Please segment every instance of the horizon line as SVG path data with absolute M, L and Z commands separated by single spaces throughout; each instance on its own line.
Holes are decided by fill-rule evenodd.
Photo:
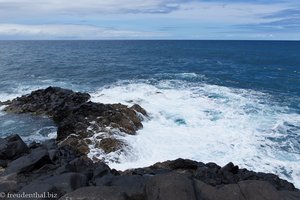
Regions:
M 0 39 L 0 42 L 5 41 L 269 41 L 288 42 L 300 42 L 300 39 L 276 39 Z

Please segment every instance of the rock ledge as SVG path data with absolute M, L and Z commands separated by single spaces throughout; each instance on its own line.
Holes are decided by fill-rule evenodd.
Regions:
M 93 162 L 84 155 L 80 155 L 71 148 L 67 146 L 60 147 L 52 140 L 46 141 L 42 144 L 37 144 L 27 147 L 18 135 L 13 135 L 0 140 L 0 163 L 2 168 L 0 174 L 0 191 L 6 194 L 49 194 L 53 195 L 47 199 L 76 200 L 98 200 L 102 199 L 109 200 L 221 200 L 300 200 L 300 191 L 295 188 L 293 184 L 281 179 L 277 176 L 273 174 L 258 173 L 245 169 L 241 169 L 232 163 L 228 163 L 225 167 L 221 167 L 214 163 L 203 163 L 190 160 L 180 159 L 158 163 L 149 167 L 133 169 L 124 171 L 117 171 L 111 168 L 102 162 Z M 13 144 L 16 150 L 9 154 L 5 154 Z
M 34 91 L 30 94 L 19 97 L 4 103 L 7 105 L 3 110 L 7 112 L 18 113 L 30 113 L 40 115 L 46 115 L 52 118 L 57 125 L 57 141 L 62 145 L 69 145 L 81 153 L 88 154 L 89 152 L 89 145 L 97 145 L 97 141 L 89 139 L 96 133 L 104 133 L 96 139 L 106 139 L 106 145 L 100 145 L 105 153 L 116 151 L 122 149 L 122 141 L 118 141 L 114 136 L 120 132 L 128 134 L 135 134 L 137 130 L 143 127 L 142 122 L 143 118 L 147 116 L 147 112 L 143 108 L 136 104 L 131 107 L 120 104 L 108 104 L 96 103 L 89 101 L 90 95 L 86 93 L 74 92 L 71 90 L 54 87 L 50 87 Z M 107 145 L 107 141 L 115 141 L 109 145 Z

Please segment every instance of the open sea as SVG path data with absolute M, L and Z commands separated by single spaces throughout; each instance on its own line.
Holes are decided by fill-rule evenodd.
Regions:
M 0 101 L 8 100 L 37 89 L 49 86 L 57 86 L 90 93 L 93 101 L 107 103 L 139 104 L 147 110 L 150 116 L 149 120 L 144 121 L 144 127 L 135 136 L 127 135 L 120 138 L 129 144 L 123 153 L 112 153 L 107 155 L 111 167 L 121 170 L 151 165 L 157 162 L 181 157 L 204 162 L 215 162 L 220 165 L 224 165 L 231 161 L 239 166 L 258 171 L 274 173 L 300 187 L 300 42 L 272 41 L 0 41 Z M 56 128 L 54 123 L 46 117 L 27 115 L 16 115 L 4 113 L 0 108 L 0 138 L 16 133 L 21 135 L 28 143 L 32 141 L 42 141 L 56 136 Z M 97 149 L 91 149 L 89 156 L 102 156 Z M 117 158 L 120 162 L 113 162 Z

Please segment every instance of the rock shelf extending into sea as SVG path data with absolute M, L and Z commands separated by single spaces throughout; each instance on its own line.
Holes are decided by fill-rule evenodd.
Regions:
M 42 90 L 38 90 L 23 96 L 0 104 L 6 106 L 5 111 L 15 113 L 29 113 L 50 116 L 58 126 L 57 140 L 47 140 L 41 143 L 26 144 L 19 135 L 12 135 L 0 139 L 0 187 L 1 197 L 10 199 L 22 197 L 28 199 L 47 199 L 80 200 L 84 199 L 97 200 L 222 200 L 300 200 L 300 191 L 293 184 L 273 174 L 255 172 L 240 168 L 232 163 L 221 167 L 214 163 L 204 163 L 180 158 L 176 160 L 157 163 L 151 166 L 143 168 L 129 169 L 125 171 L 118 171 L 105 164 L 105 160 L 93 160 L 87 157 L 90 145 L 100 148 L 106 153 L 121 151 L 125 144 L 115 136 L 120 133 L 134 135 L 138 129 L 143 128 L 142 121 L 148 117 L 147 112 L 140 106 L 136 104 L 130 107 L 120 104 L 104 104 L 91 102 L 89 94 L 53 87 Z M 103 133 L 98 143 L 89 139 L 97 132 Z
M 141 122 L 147 115 L 146 111 L 138 105 L 136 104 L 130 107 L 120 104 L 106 104 L 96 103 L 89 101 L 90 95 L 86 93 L 74 92 L 73 91 L 56 87 L 49 87 L 45 89 L 34 91 L 30 94 L 5 102 L 7 106 L 4 110 L 8 112 L 17 113 L 31 113 L 39 115 L 46 115 L 52 118 L 57 125 L 57 141 L 61 146 L 68 145 L 75 149 L 74 150 L 84 154 L 88 154 L 90 145 L 102 149 L 105 153 L 109 153 L 113 151 L 122 150 L 124 144 L 115 137 L 119 132 L 134 135 L 137 130 L 143 127 Z M 90 139 L 94 134 L 100 132 L 102 133 L 96 141 Z

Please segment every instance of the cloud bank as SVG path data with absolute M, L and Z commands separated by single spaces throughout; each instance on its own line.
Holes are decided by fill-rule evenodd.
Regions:
M 300 2 L 293 0 L 276 0 L 271 2 L 266 0 L 145 0 L 107 0 L 103 1 L 95 0 L 79 0 L 75 1 L 65 0 L 0 0 L 0 39 L 289 39 L 300 40 Z

